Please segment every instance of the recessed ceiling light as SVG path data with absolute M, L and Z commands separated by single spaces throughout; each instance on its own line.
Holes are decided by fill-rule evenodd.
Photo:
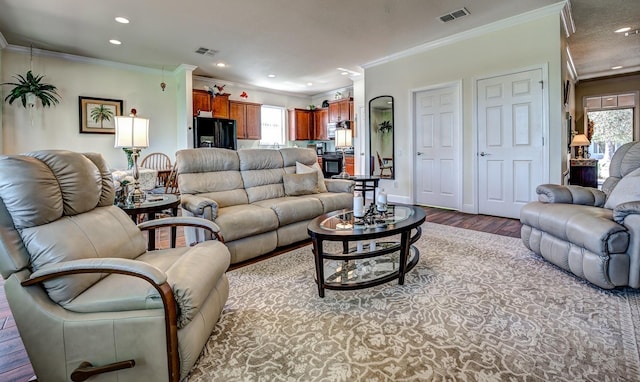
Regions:
M 310 86 L 314 85 L 313 84 L 312 82 L 309 82 L 305 85 Z
M 623 33 L 628 31 L 632 28 L 628 27 L 623 27 L 625 28 L 622 28 L 615 30 L 615 33 Z
M 274 78 L 277 76 L 274 74 L 269 74 L 268 77 L 270 78 Z
M 110 43 L 114 45 L 121 45 L 122 43 L 121 41 L 114 39 L 109 40 Z
M 124 24 L 128 24 L 130 22 L 127 18 L 123 17 L 116 17 L 115 20 L 116 22 Z
M 348 72 L 341 72 L 341 75 L 347 75 L 350 73 Z
M 615 66 L 610 68 L 613 70 L 615 70 L 623 68 L 623 66 Z
M 218 67 L 226 67 L 226 64 L 222 62 L 220 62 L 215 65 Z

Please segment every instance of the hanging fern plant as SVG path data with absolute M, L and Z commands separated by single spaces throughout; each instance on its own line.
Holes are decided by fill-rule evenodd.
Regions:
M 26 74 L 26 76 L 18 75 L 14 76 L 17 82 L 4 83 L 1 85 L 10 85 L 14 86 L 4 100 L 11 104 L 18 99 L 20 99 L 22 104 L 25 109 L 29 104 L 31 107 L 35 106 L 35 100 L 29 100 L 34 97 L 39 99 L 44 107 L 49 107 L 59 103 L 59 95 L 55 86 L 50 84 L 42 83 L 43 75 L 34 75 L 30 69 Z

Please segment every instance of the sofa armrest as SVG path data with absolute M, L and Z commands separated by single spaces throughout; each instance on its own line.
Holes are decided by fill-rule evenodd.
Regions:
M 181 194 L 181 207 L 196 216 L 203 216 L 204 212 L 207 207 L 211 208 L 211 213 L 212 219 L 216 219 L 218 211 L 218 206 L 217 202 L 213 200 L 208 198 L 190 194 Z
M 167 277 L 165 273 L 156 267 L 146 263 L 129 259 L 115 258 L 92 258 L 88 259 L 74 260 L 47 265 L 32 273 L 28 280 L 23 281 L 23 285 L 32 285 L 53 278 L 70 274 L 89 273 L 115 273 L 132 275 L 146 279 L 153 284 L 160 285 L 167 281 Z
M 345 179 L 324 179 L 328 192 L 333 192 L 338 193 L 342 192 L 349 193 L 353 193 L 354 188 L 355 186 L 355 182 L 351 180 Z
M 603 207 L 606 199 L 606 194 L 600 190 L 591 187 L 573 186 L 574 185 L 568 186 L 553 184 L 545 184 L 537 186 L 536 190 L 539 201 L 545 203 L 552 203 L 575 204 L 599 207 Z
M 614 208 L 613 213 L 613 220 L 620 224 L 624 224 L 624 220 L 630 215 L 635 214 L 640 214 L 640 201 L 633 201 L 631 202 L 621 203 Z

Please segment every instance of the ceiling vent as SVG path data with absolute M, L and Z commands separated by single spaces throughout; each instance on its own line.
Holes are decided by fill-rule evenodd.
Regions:
M 216 50 L 200 47 L 195 52 L 202 55 L 213 56 L 219 52 Z
M 470 14 L 468 10 L 465 9 L 467 8 L 461 8 L 461 9 L 453 11 L 453 12 L 440 16 L 439 19 L 443 22 L 448 22 Z

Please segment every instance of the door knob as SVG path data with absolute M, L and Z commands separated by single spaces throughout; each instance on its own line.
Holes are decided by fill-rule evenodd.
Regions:
M 482 152 L 481 151 L 479 155 L 485 157 L 483 156 L 487 156 L 491 155 L 490 153 Z
M 418 157 L 419 156 L 424 154 L 421 152 L 417 152 Z

